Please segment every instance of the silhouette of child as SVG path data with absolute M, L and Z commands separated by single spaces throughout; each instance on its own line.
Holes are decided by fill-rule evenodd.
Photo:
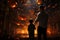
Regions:
M 34 35 L 35 25 L 33 24 L 33 20 L 29 20 L 29 24 L 30 23 L 28 27 L 29 38 L 33 40 L 34 39 Z

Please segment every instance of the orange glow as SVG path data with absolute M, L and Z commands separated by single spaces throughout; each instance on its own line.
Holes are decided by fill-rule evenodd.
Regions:
M 24 30 L 22 30 L 21 33 L 24 34 Z
M 30 37 L 28 36 L 28 31 L 27 28 L 29 27 L 26 24 L 23 29 L 17 28 L 15 34 L 21 34 L 22 36 L 21 37 L 25 38 L 25 37 Z M 47 34 L 48 36 L 51 36 L 53 32 L 53 30 L 50 27 L 47 28 Z M 37 34 L 39 34 L 37 33 L 37 27 L 36 27 L 36 29 L 34 30 L 34 36 L 37 37 Z M 38 24 L 36 26 L 38 26 Z M 23 34 L 25 34 L 23 35 Z M 27 23 L 28 24 L 28 23 Z M 25 35 L 25 36 L 24 36 Z
M 19 26 L 21 24 L 19 23 L 15 23 Z
M 16 6 L 16 4 L 11 5 L 12 8 L 15 8 Z
M 28 30 L 24 29 L 20 30 L 19 27 L 17 30 L 16 28 L 17 34 L 20 33 L 24 34 L 28 34 Z M 51 30 L 49 28 L 47 31 L 48 34 L 51 34 Z M 37 34 L 37 30 L 36 31 L 35 29 L 34 34 Z
M 26 30 L 20 30 L 19 28 L 17 29 L 16 30 L 16 34 L 28 34 L 28 30 L 24 29 Z M 34 34 L 37 34 L 37 30 L 36 31 L 35 29 Z
M 39 6 L 42 2 L 42 0 L 36 0 L 36 1 Z
M 26 20 L 26 18 L 24 17 L 18 16 L 18 19 L 21 20 Z
M 25 29 L 21 29 L 17 28 L 16 30 L 16 34 L 28 34 L 28 31 Z
M 21 31 L 18 27 L 16 30 L 16 34 L 20 34 L 21 32 Z
M 49 30 L 48 28 L 47 32 L 50 36 L 51 33 L 50 28 Z
M 17 2 L 13 3 L 12 2 L 11 7 L 14 8 L 17 6 Z
M 17 28 L 15 34 L 21 34 L 22 36 L 21 37 L 25 38 L 26 37 L 30 37 L 28 36 L 28 32 L 27 28 L 23 29 Z M 52 32 L 50 28 L 48 28 L 47 31 L 47 35 L 51 36 Z M 37 37 L 37 30 L 38 29 L 34 30 L 34 34 L 36 35 L 33 36 Z M 23 35 L 24 33 L 25 35 L 26 36 Z
M 39 1 L 38 4 L 41 4 Z
M 24 27 L 21 30 L 20 28 L 16 28 L 15 30 L 17 31 L 15 31 L 15 35 L 17 35 L 17 34 L 22 34 L 20 35 L 22 38 L 29 37 L 29 35 L 28 35 L 28 25 L 29 23 L 27 22 L 26 24 L 27 24 L 27 25 L 24 25 Z M 51 29 L 51 26 L 48 25 L 48 28 L 47 28 L 47 34 L 48 36 L 51 36 L 52 34 L 54 34 L 52 29 Z M 37 37 L 37 35 L 38 33 L 37 33 L 37 28 L 39 23 L 38 23 L 35 25 L 36 26 L 36 29 L 34 30 L 34 37 Z M 21 35 L 22 35 L 22 36 Z
M 37 34 L 37 30 L 36 31 L 35 29 L 34 34 Z
M 52 32 L 51 26 L 47 28 L 47 35 L 50 36 L 51 36 L 53 31 Z

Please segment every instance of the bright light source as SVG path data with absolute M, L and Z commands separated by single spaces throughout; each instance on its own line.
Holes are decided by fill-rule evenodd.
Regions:
M 41 4 L 41 0 L 36 0 L 37 4 L 40 5 Z
M 16 25 L 21 25 L 19 23 Z
M 39 1 L 38 4 L 41 4 Z
M 22 30 L 21 33 L 24 34 L 25 32 L 26 31 Z
M 16 4 L 11 5 L 12 8 L 15 8 L 16 6 Z
M 19 22 L 16 23 L 19 27 L 20 23 Z
M 49 33 L 47 34 L 51 34 L 51 31 L 50 30 L 46 31 Z

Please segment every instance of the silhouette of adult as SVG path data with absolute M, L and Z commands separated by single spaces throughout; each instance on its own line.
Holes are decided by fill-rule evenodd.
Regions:
M 34 33 L 35 25 L 33 24 L 33 20 L 29 20 L 30 23 L 28 27 L 29 38 L 30 40 L 34 40 Z
M 47 35 L 46 34 L 47 28 L 48 18 L 48 14 L 46 14 L 44 10 L 44 6 L 40 6 L 40 14 L 38 16 L 36 21 L 34 22 L 39 22 L 38 31 L 37 29 L 38 33 L 38 40 L 41 40 L 41 36 L 43 33 L 43 39 L 46 40 L 47 40 Z

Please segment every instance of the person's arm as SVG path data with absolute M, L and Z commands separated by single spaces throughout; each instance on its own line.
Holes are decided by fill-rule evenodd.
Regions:
M 40 15 L 38 15 L 35 20 L 34 24 L 35 24 L 39 21 L 40 17 Z
M 39 12 L 38 11 L 37 16 L 34 21 L 33 24 L 34 24 L 38 22 L 38 15 L 41 13 Z

